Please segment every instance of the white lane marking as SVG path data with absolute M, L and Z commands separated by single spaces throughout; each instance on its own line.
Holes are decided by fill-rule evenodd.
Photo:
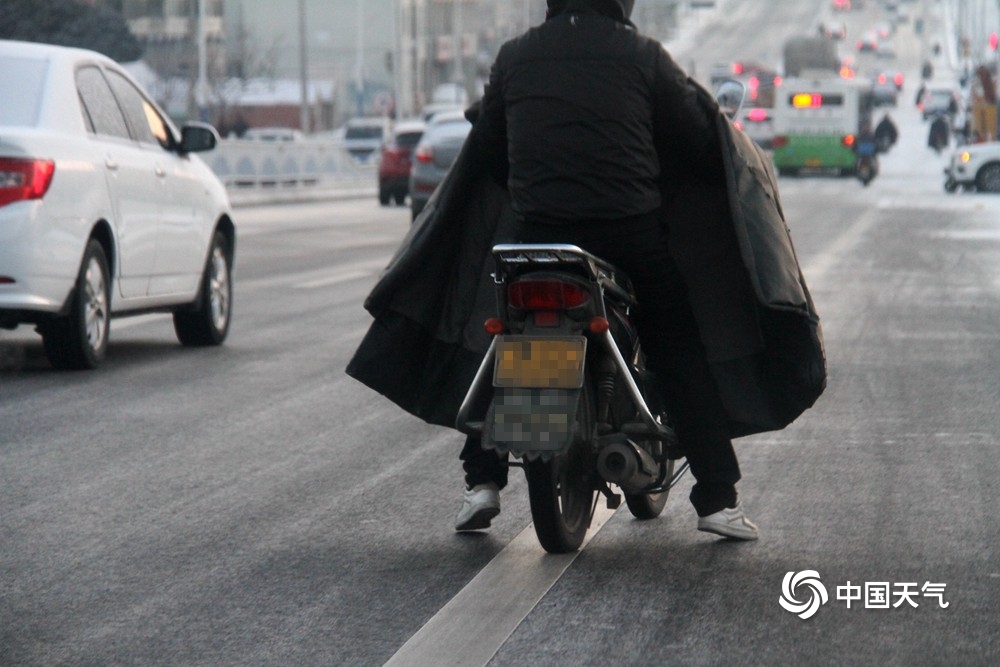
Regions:
M 378 274 L 385 268 L 389 261 L 389 257 L 382 257 L 376 259 L 356 262 L 335 267 L 329 272 L 315 272 L 299 276 L 295 287 L 299 289 L 309 289 L 328 286 L 361 278 L 365 278 Z
M 331 276 L 296 284 L 294 288 L 301 289 L 310 289 L 329 286 L 361 278 L 365 278 L 373 275 L 373 271 L 369 270 L 365 271 L 359 270 L 342 271 Z
M 591 526 L 579 551 L 569 554 L 547 554 L 538 543 L 531 523 L 512 541 L 473 579 L 390 658 L 385 667 L 400 667 L 416 665 L 461 666 L 486 665 L 517 627 L 561 576 L 598 531 L 615 514 L 599 501 Z M 490 614 L 483 614 L 483 605 L 490 605 Z

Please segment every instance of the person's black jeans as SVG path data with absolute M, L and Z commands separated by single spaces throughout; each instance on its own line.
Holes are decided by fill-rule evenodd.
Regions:
M 516 233 L 516 241 L 528 243 L 568 243 L 577 245 L 623 270 L 632 281 L 639 301 L 635 321 L 650 369 L 655 374 L 672 420 L 696 481 L 689 497 L 700 517 L 736 504 L 735 484 L 740 478 L 739 467 L 728 432 L 723 408 L 707 362 L 682 278 L 668 250 L 666 234 L 661 229 L 659 211 L 621 220 L 561 225 L 521 222 Z M 461 454 L 468 487 L 492 481 L 502 488 L 507 482 L 507 458 L 482 449 L 478 438 L 468 437 Z

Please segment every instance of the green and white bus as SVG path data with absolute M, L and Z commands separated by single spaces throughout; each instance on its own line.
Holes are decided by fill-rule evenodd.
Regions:
M 870 88 L 861 81 L 826 75 L 813 78 L 807 77 L 785 79 L 776 96 L 773 118 L 775 136 L 773 144 L 773 160 L 779 174 L 795 174 L 805 172 L 832 172 L 847 176 L 854 173 L 856 160 L 855 143 L 862 122 L 870 122 L 872 103 Z

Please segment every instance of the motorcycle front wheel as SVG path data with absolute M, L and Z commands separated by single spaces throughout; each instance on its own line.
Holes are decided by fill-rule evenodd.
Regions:
M 580 404 L 577 415 L 577 434 L 567 452 L 547 460 L 525 461 L 524 468 L 528 487 L 531 513 L 537 538 L 544 549 L 551 553 L 567 553 L 577 550 L 582 543 L 591 520 L 596 490 L 594 481 L 595 469 L 595 454 L 592 447 L 595 410 L 589 384 L 585 382 L 580 395 Z

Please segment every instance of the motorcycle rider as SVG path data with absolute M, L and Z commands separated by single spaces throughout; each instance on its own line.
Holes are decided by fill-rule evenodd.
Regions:
M 632 280 L 640 306 L 635 318 L 649 367 L 653 370 L 696 481 L 689 497 L 698 515 L 698 529 L 736 539 L 757 540 L 757 527 L 746 518 L 735 489 L 740 470 L 683 281 L 670 254 L 661 206 L 679 189 L 693 181 L 720 183 L 724 177 L 718 137 L 714 125 L 714 112 L 658 42 L 639 35 L 629 20 L 634 0 L 548 0 L 547 21 L 503 45 L 494 63 L 478 117 L 479 139 L 494 177 L 509 189 L 519 242 L 575 244 L 621 268 Z M 507 462 L 493 451 L 483 451 L 478 437 L 469 437 L 461 454 L 467 487 L 456 523 L 456 530 L 485 529 L 500 511 L 499 490 L 506 484 Z
M 938 113 L 934 117 L 930 125 L 928 136 L 928 146 L 933 149 L 936 153 L 940 153 L 943 149 L 947 147 L 950 141 L 950 130 L 948 116 L 943 113 Z
M 898 130 L 891 118 L 889 113 L 885 113 L 883 117 L 876 126 L 875 131 L 875 140 L 880 152 L 886 152 L 898 141 Z

